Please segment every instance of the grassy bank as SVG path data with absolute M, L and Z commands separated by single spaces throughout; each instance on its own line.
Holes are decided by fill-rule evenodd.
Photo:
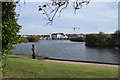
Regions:
M 4 71 L 5 70 L 3 74 L 4 74 L 4 78 L 114 78 L 116 77 L 117 79 L 118 71 L 117 69 L 102 67 L 88 66 L 73 64 L 58 63 L 54 62 L 49 62 L 37 60 L 35 60 L 21 56 L 16 56 L 10 55 L 7 60 L 3 61 L 3 62 L 5 65 Z

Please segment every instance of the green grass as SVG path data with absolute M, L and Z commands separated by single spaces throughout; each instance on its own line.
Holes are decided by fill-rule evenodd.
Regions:
M 53 62 L 49 62 L 37 60 L 35 60 L 21 56 L 15 56 L 11 55 L 9 56 L 8 56 L 7 60 L 4 60 L 3 63 L 5 64 L 3 76 L 5 78 L 117 78 L 118 74 L 118 69 L 116 69 L 104 67 L 89 66 L 83 65 L 73 64 L 69 64 Z

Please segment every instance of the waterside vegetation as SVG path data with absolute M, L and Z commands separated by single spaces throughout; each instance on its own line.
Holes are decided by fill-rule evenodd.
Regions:
M 25 37 L 21 37 L 20 39 L 20 43 L 24 43 L 31 42 L 36 42 L 40 40 L 40 37 L 38 36 L 29 36 Z
M 106 34 L 102 32 L 99 32 L 99 34 L 90 34 L 86 35 L 85 39 L 86 45 L 86 46 L 93 47 L 120 47 L 120 31 L 117 31 L 113 34 Z
M 85 38 L 83 37 L 74 37 L 70 39 L 70 41 L 79 42 L 85 42 Z

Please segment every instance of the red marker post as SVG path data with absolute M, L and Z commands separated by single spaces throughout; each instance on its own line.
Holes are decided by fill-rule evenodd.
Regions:
M 38 49 L 35 49 L 36 52 L 38 52 Z
M 38 52 L 38 49 L 35 49 L 36 52 L 37 53 L 36 55 L 38 54 L 38 55 L 41 55 L 39 54 L 37 52 Z

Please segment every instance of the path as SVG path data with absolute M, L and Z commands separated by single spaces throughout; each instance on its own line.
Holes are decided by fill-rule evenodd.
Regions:
M 115 68 L 119 68 L 119 66 L 118 65 L 106 64 L 93 63 L 85 62 L 80 62 L 68 61 L 55 60 L 43 59 L 44 58 L 39 58 L 36 60 L 48 61 L 53 62 L 66 63 L 71 64 L 75 64 L 84 65 L 95 66 L 108 67 Z M 24 55 L 14 55 L 17 56 L 26 56 Z M 31 56 L 27 56 L 29 58 L 33 58 Z
M 83 65 L 96 66 L 109 67 L 114 68 L 118 68 L 118 65 L 107 64 L 103 64 L 93 63 L 81 62 L 76 62 L 70 61 L 66 61 L 54 60 L 49 60 L 45 59 L 42 61 L 44 61 L 57 62 L 62 63 L 75 64 Z

